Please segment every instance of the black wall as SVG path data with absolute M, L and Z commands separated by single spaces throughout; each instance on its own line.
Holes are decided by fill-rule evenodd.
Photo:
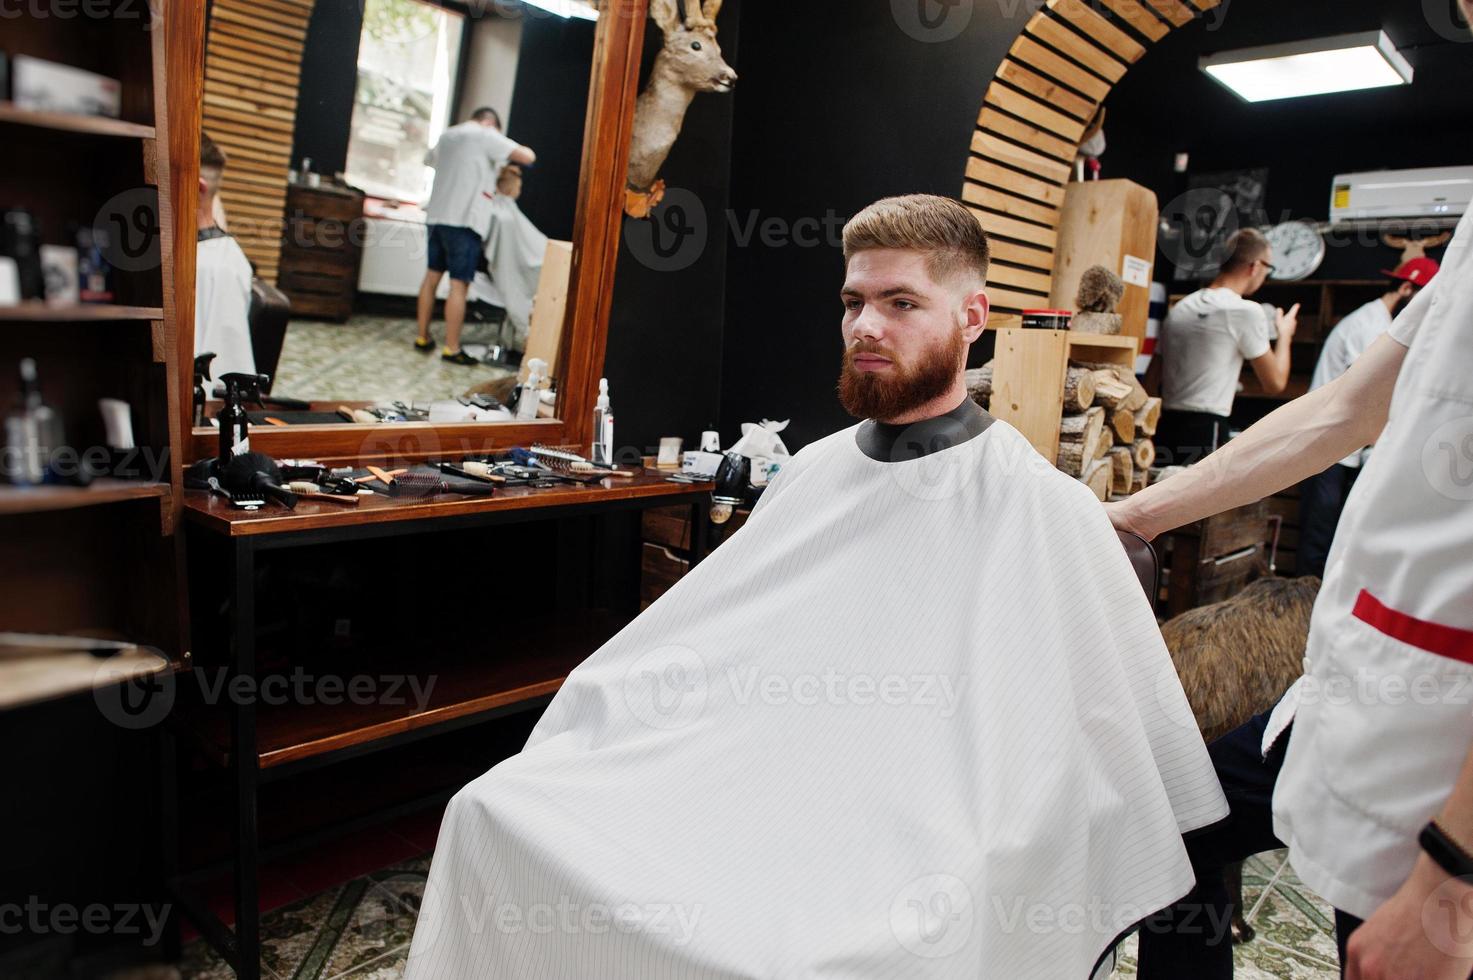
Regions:
M 568 241 L 572 235 L 577 198 L 595 28 L 594 23 L 581 19 L 526 15 L 524 22 L 508 135 L 538 153 L 538 162 L 526 175 L 520 207 L 539 229 L 554 239 Z M 476 106 L 462 106 L 462 116 L 468 116 Z
M 728 243 L 720 230 L 732 183 L 732 127 L 748 74 L 760 74 L 744 44 L 744 2 L 727 0 L 718 19 L 719 39 L 726 60 L 741 77 L 734 95 L 707 93 L 696 95 L 662 175 L 670 189 L 665 202 L 649 222 L 625 218 L 605 363 L 617 425 L 616 444 L 652 452 L 662 436 L 682 436 L 693 449 L 701 431 L 719 418 Z M 644 63 L 645 78 L 661 45 L 661 32 L 652 24 L 648 27 Z
M 1266 206 L 1268 220 L 1328 219 L 1331 182 L 1336 173 L 1473 163 L 1473 35 L 1452 26 L 1450 0 L 1428 0 L 1428 4 L 1366 0 L 1339 0 L 1335 5 L 1286 4 L 1272 0 L 1233 0 L 1221 22 L 1201 21 L 1173 33 L 1136 66 L 1115 89 L 1107 104 L 1105 177 L 1128 177 L 1155 190 L 1164 208 L 1186 183 L 1171 171 L 1175 152 L 1190 152 L 1192 172 L 1205 173 L 1261 167 L 1269 169 Z M 1416 70 L 1411 86 L 1255 104 L 1246 104 L 1197 69 L 1200 55 L 1238 48 L 1383 28 Z M 1398 259 L 1395 250 L 1337 235 L 1316 278 L 1372 278 Z M 1447 7 L 1447 20 L 1425 15 L 1440 3 Z M 1156 277 L 1169 282 L 1170 269 L 1163 265 Z
M 734 440 L 743 421 L 792 418 L 784 439 L 791 450 L 854 422 L 840 408 L 834 391 L 841 355 L 839 290 L 844 272 L 837 234 L 843 220 L 882 196 L 915 192 L 959 195 L 969 144 L 987 84 L 1032 10 L 1027 4 L 884 2 L 808 2 L 747 6 L 741 23 L 747 70 L 737 97 L 731 201 L 739 227 L 746 227 L 754 215 L 779 221 L 772 231 L 827 222 L 823 244 L 809 245 L 758 236 L 745 245 L 729 242 L 720 419 L 724 443 Z M 944 19 L 930 32 L 915 19 L 918 8 Z M 973 347 L 973 364 L 985 357 L 990 340 Z
M 298 166 L 304 157 L 311 157 L 314 172 L 331 175 L 343 171 L 346 164 L 357 72 L 356 66 L 363 19 L 362 0 L 317 0 L 309 25 L 303 53 L 292 160 Z

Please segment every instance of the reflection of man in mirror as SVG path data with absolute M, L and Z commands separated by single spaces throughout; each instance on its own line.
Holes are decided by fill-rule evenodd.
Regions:
M 197 204 L 197 245 L 195 353 L 214 352 L 216 357 L 212 367 L 216 378 L 229 373 L 256 373 L 248 319 L 252 293 L 252 267 L 237 241 L 222 228 L 217 216 L 219 212 L 219 193 L 227 157 L 208 134 L 201 134 L 199 196 Z
M 445 304 L 446 335 L 442 359 L 465 366 L 477 362 L 460 348 L 460 336 L 464 324 L 468 287 L 474 278 L 483 248 L 482 233 L 489 225 L 497 178 L 508 163 L 530 165 L 536 161 L 536 153 L 505 136 L 500 130 L 500 118 L 494 109 L 479 107 L 468 122 L 449 128 L 425 157 L 425 164 L 437 170 L 431 196 L 425 209 L 428 228 L 428 268 L 419 294 L 417 350 L 428 353 L 434 346 L 428 331 L 438 287 L 447 271 L 451 278 L 450 294 Z

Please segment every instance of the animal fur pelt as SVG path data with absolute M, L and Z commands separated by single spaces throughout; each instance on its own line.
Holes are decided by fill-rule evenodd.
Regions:
M 1269 577 L 1256 581 L 1230 599 L 1188 611 L 1165 623 L 1162 633 L 1203 736 L 1209 743 L 1272 707 L 1301 674 L 1312 608 L 1321 583 L 1316 577 L 1289 578 Z

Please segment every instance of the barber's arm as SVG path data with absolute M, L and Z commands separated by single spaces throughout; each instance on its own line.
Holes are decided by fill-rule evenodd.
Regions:
M 526 166 L 532 165 L 536 163 L 537 157 L 535 153 L 531 148 L 524 146 L 519 146 L 511 153 L 509 158 L 510 162 Z
M 1292 344 L 1297 327 L 1297 318 L 1301 304 L 1296 304 L 1286 313 L 1281 310 L 1276 311 L 1277 340 L 1269 351 L 1251 361 L 1256 376 L 1267 394 L 1276 395 L 1285 391 L 1290 377 Z
M 1288 402 L 1202 461 L 1167 480 L 1107 508 L 1115 527 L 1136 532 L 1149 539 L 1176 527 L 1264 498 L 1323 470 L 1354 451 L 1375 442 L 1386 423 L 1392 394 L 1407 348 L 1383 334 L 1341 378 L 1298 399 Z
M 1403 886 L 1350 937 L 1344 967 L 1347 980 L 1467 980 L 1473 967 L 1473 887 L 1467 878 L 1457 878 L 1424 853 L 1419 856 L 1411 874 Z M 1473 755 L 1468 756 L 1452 793 L 1436 819 L 1437 826 L 1463 851 L 1473 850 Z

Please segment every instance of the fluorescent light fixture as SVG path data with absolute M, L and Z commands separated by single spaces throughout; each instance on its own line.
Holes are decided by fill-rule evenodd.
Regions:
M 563 18 L 578 18 L 593 21 L 597 21 L 599 14 L 597 9 L 590 3 L 585 0 L 522 0 L 527 4 L 552 13 Z
M 1412 84 L 1413 69 L 1383 31 L 1377 31 L 1226 52 L 1201 58 L 1198 66 L 1215 80 L 1249 103 Z

